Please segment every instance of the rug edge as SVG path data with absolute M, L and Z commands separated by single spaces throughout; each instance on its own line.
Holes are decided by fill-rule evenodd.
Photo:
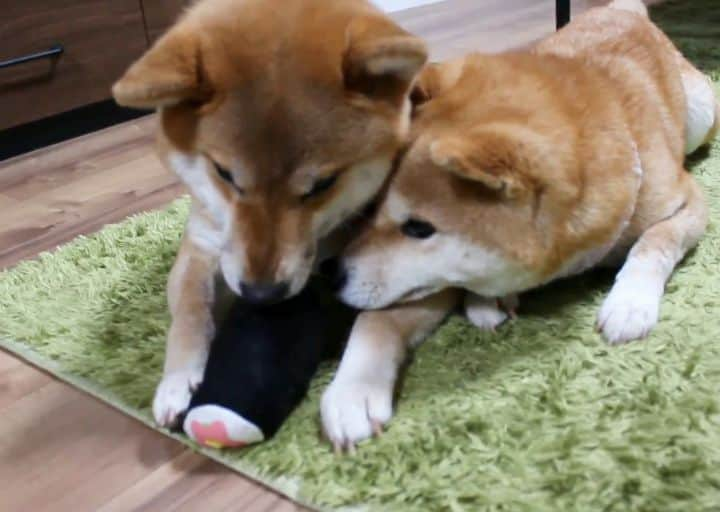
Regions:
M 111 392 L 106 390 L 86 379 L 66 371 L 52 359 L 44 357 L 28 347 L 25 343 L 0 336 L 0 347 L 41 371 L 46 372 L 57 378 L 61 381 L 112 407 L 156 432 L 179 442 L 194 452 L 199 453 L 238 474 L 247 478 L 277 493 L 299 505 L 317 512 L 330 511 L 299 496 L 294 485 L 261 475 L 250 466 L 241 461 L 235 466 L 228 465 L 218 453 L 211 449 L 201 447 L 183 436 L 164 429 L 157 428 L 150 420 L 131 407 L 126 405 Z

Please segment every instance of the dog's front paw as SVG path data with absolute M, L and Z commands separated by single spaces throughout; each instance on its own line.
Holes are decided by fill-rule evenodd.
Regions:
M 478 328 L 493 331 L 509 318 L 514 318 L 518 302 L 517 296 L 513 295 L 502 299 L 488 298 L 479 296 L 469 292 L 466 297 L 465 302 L 465 310 L 467 318 Z
M 597 323 L 598 328 L 610 344 L 621 344 L 632 340 L 644 338 L 656 324 L 658 320 L 661 294 L 657 293 L 652 286 L 644 286 L 634 281 L 627 281 L 619 280 L 615 284 L 606 298 L 599 312 Z
M 380 380 L 350 378 L 333 381 L 323 395 L 321 405 L 321 413 L 324 432 L 333 445 L 336 451 L 341 451 L 345 449 L 352 451 L 357 443 L 381 432 L 383 426 L 387 424 L 393 415 L 392 405 L 393 383 Z
M 507 313 L 498 308 L 496 304 L 476 304 L 470 305 L 466 304 L 465 310 L 467 318 L 472 324 L 481 329 L 494 331 L 497 327 L 503 323 L 508 317 Z
M 168 428 L 175 427 L 178 423 L 179 417 L 188 407 L 193 393 L 202 382 L 203 374 L 203 368 L 190 368 L 174 371 L 164 375 L 156 390 L 153 405 L 153 414 L 156 422 L 159 426 Z

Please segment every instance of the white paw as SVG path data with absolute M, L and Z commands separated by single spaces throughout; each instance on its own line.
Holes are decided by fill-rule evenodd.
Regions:
M 324 432 L 337 451 L 344 449 L 352 450 L 357 442 L 361 441 L 381 432 L 382 427 L 391 419 L 393 413 L 392 406 L 393 383 L 366 380 L 362 379 L 344 379 L 333 381 L 324 393 L 321 403 L 321 415 Z
M 188 407 L 193 393 L 202 381 L 203 375 L 203 368 L 196 369 L 190 368 L 177 371 L 164 375 L 156 390 L 153 405 L 153 414 L 156 422 L 159 426 L 169 428 L 175 426 L 178 422 L 178 418 Z
M 635 280 L 617 281 L 601 307 L 598 317 L 597 326 L 610 344 L 618 344 L 645 337 L 658 321 L 661 294 L 656 291 L 654 286 L 642 286 Z
M 466 313 L 467 317 L 477 328 L 488 330 L 494 330 L 508 318 L 508 314 L 496 307 L 486 306 L 488 307 L 466 307 Z
M 465 310 L 467 318 L 478 328 L 488 330 L 493 330 L 513 315 L 518 303 L 517 296 L 509 296 L 503 300 L 502 305 L 507 311 L 501 309 L 498 299 L 492 298 L 481 297 L 470 293 L 466 296 L 465 305 Z

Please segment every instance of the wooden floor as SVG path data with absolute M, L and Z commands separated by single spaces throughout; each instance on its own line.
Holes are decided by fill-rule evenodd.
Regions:
M 128 511 L 225 510 L 280 511 L 300 510 L 297 506 L 268 490 L 199 455 L 100 402 L 9 355 L 0 352 L 0 511 Z M 177 180 L 163 169 L 153 151 L 154 117 L 146 117 L 25 156 L 0 163 L 0 269 L 66 242 L 81 233 L 88 233 L 135 212 L 157 208 L 182 192 Z M 424 36 L 430 42 L 433 58 L 440 59 L 474 49 L 493 51 L 526 44 L 553 30 L 554 0 L 451 0 L 393 14 L 409 30 Z M 575 13 L 594 0 L 573 1 Z

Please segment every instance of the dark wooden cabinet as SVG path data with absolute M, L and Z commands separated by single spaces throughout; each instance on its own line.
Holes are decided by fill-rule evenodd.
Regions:
M 6 2 L 0 14 L 0 63 L 62 45 L 62 54 L 0 68 L 0 129 L 8 128 L 109 98 L 111 85 L 134 59 L 138 57 L 159 34 L 172 24 L 184 5 L 185 0 L 55 0 L 25 0 Z
M 143 0 L 142 5 L 147 31 L 148 38 L 151 43 L 169 27 L 173 24 L 184 8 L 188 4 L 188 0 Z

